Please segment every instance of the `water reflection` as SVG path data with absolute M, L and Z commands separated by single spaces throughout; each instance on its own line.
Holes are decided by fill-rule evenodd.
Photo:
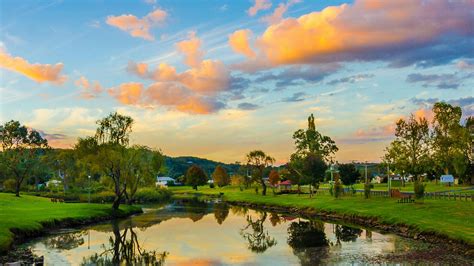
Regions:
M 142 248 L 140 244 L 136 233 L 135 233 L 131 223 L 122 231 L 120 229 L 119 223 L 115 221 L 116 222 L 112 222 L 112 228 L 113 236 L 110 236 L 108 245 L 103 244 L 103 251 L 100 253 L 96 253 L 83 259 L 82 265 L 163 265 L 164 262 L 167 255 L 167 252 L 148 251 Z
M 191 200 L 178 200 L 168 205 L 145 207 L 145 213 L 122 220 L 90 226 L 80 231 L 61 231 L 56 234 L 28 244 L 38 256 L 45 256 L 45 265 L 161 265 L 166 261 L 166 265 L 195 265 L 199 263 L 209 265 L 290 265 L 379 264 L 386 254 L 402 254 L 416 250 L 418 242 L 391 235 L 386 235 L 345 225 L 326 223 L 319 220 L 309 220 L 275 212 L 266 212 L 239 206 L 232 206 L 222 202 Z M 376 261 L 367 261 L 367 258 L 376 258 Z
M 240 233 L 248 242 L 248 249 L 256 253 L 263 253 L 269 248 L 277 244 L 277 241 L 272 237 L 269 234 L 264 228 L 264 223 L 267 217 L 267 212 L 258 212 L 259 217 L 255 218 L 250 215 L 246 216 L 247 225 L 241 229 Z

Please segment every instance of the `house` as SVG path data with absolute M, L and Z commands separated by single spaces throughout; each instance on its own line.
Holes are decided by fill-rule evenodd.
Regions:
M 373 178 L 372 179 L 372 183 L 374 183 L 378 184 L 383 183 L 384 179 L 383 175 L 381 175 L 375 174 Z
M 455 181 L 453 176 L 451 175 L 441 175 L 440 180 L 441 184 L 442 183 L 454 184 Z
M 291 185 L 292 185 L 290 180 L 286 180 L 286 181 L 279 182 L 279 184 L 278 185 L 280 190 L 291 190 Z
M 157 186 L 162 187 L 166 187 L 168 184 L 168 182 L 173 182 L 174 184 L 175 180 L 173 178 L 164 176 L 162 177 L 157 177 L 156 187 Z

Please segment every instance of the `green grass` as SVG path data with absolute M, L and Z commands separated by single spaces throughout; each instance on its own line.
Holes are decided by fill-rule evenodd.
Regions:
M 402 204 L 396 203 L 396 199 L 377 197 L 373 197 L 367 200 L 360 196 L 349 196 L 337 199 L 328 195 L 318 195 L 311 200 L 308 195 L 282 195 L 274 196 L 271 190 L 267 190 L 267 196 L 256 195 L 255 191 L 252 189 L 241 191 L 236 187 L 229 187 L 212 189 L 207 186 L 203 187 L 199 187 L 198 193 L 207 194 L 216 194 L 223 192 L 226 200 L 233 201 L 240 201 L 259 204 L 306 208 L 309 207 L 317 210 L 332 211 L 342 214 L 350 214 L 369 217 L 377 217 L 381 222 L 394 225 L 399 224 L 407 225 L 421 232 L 433 232 L 474 245 L 474 202 L 439 200 L 424 199 L 424 202 L 420 202 L 413 204 Z M 196 193 L 191 187 L 172 187 L 171 190 L 176 194 L 191 194 Z
M 14 228 L 26 231 L 42 230 L 42 223 L 49 223 L 63 219 L 82 219 L 103 217 L 112 215 L 111 204 L 64 203 L 53 203 L 47 198 L 24 195 L 18 198 L 12 194 L 0 193 L 0 253 L 4 252 L 9 248 L 12 243 L 14 236 L 10 229 Z M 132 213 L 132 211 L 136 211 L 137 207 L 122 205 L 121 210 L 122 214 Z
M 448 186 L 440 183 L 436 184 L 435 182 L 425 182 L 426 187 L 425 188 L 425 192 L 438 192 L 447 191 L 466 188 L 471 186 L 458 185 Z M 403 186 L 392 186 L 393 189 L 399 189 L 400 191 L 409 192 L 413 192 L 414 190 L 414 186 L 412 182 L 408 182 Z M 388 187 L 389 186 L 385 183 L 381 183 L 383 184 L 373 184 L 374 186 L 373 190 L 387 191 Z M 365 184 L 359 183 L 354 185 L 355 190 L 356 189 L 363 189 L 364 185 Z M 322 184 L 321 187 L 324 188 L 329 188 L 329 184 Z

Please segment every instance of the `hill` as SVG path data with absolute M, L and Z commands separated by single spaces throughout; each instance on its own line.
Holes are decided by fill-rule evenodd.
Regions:
M 229 175 L 237 172 L 240 166 L 241 165 L 235 164 L 229 164 L 223 163 L 201 158 L 189 156 L 172 157 L 166 156 L 165 157 L 166 172 L 162 175 L 170 176 L 168 177 L 176 178 L 182 175 L 184 175 L 189 167 L 194 164 L 200 166 L 209 177 L 210 177 L 214 170 L 217 165 L 220 165 L 225 168 Z

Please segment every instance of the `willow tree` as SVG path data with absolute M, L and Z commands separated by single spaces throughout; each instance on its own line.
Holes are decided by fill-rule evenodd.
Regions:
M 260 183 L 262 187 L 262 195 L 266 196 L 266 186 L 263 175 L 263 172 L 265 168 L 271 165 L 275 162 L 275 159 L 264 153 L 263 151 L 259 150 L 256 150 L 249 152 L 246 157 L 247 157 L 247 165 L 254 170 L 254 171 L 256 178 Z
M 15 178 L 15 194 L 18 198 L 20 195 L 20 188 L 26 178 L 30 177 L 34 170 L 40 163 L 40 157 L 48 147 L 48 143 L 46 139 L 42 137 L 38 131 L 28 128 L 17 121 L 12 120 L 0 126 L 0 140 L 2 151 L 0 154 L 0 166 L 4 169 L 6 173 Z

